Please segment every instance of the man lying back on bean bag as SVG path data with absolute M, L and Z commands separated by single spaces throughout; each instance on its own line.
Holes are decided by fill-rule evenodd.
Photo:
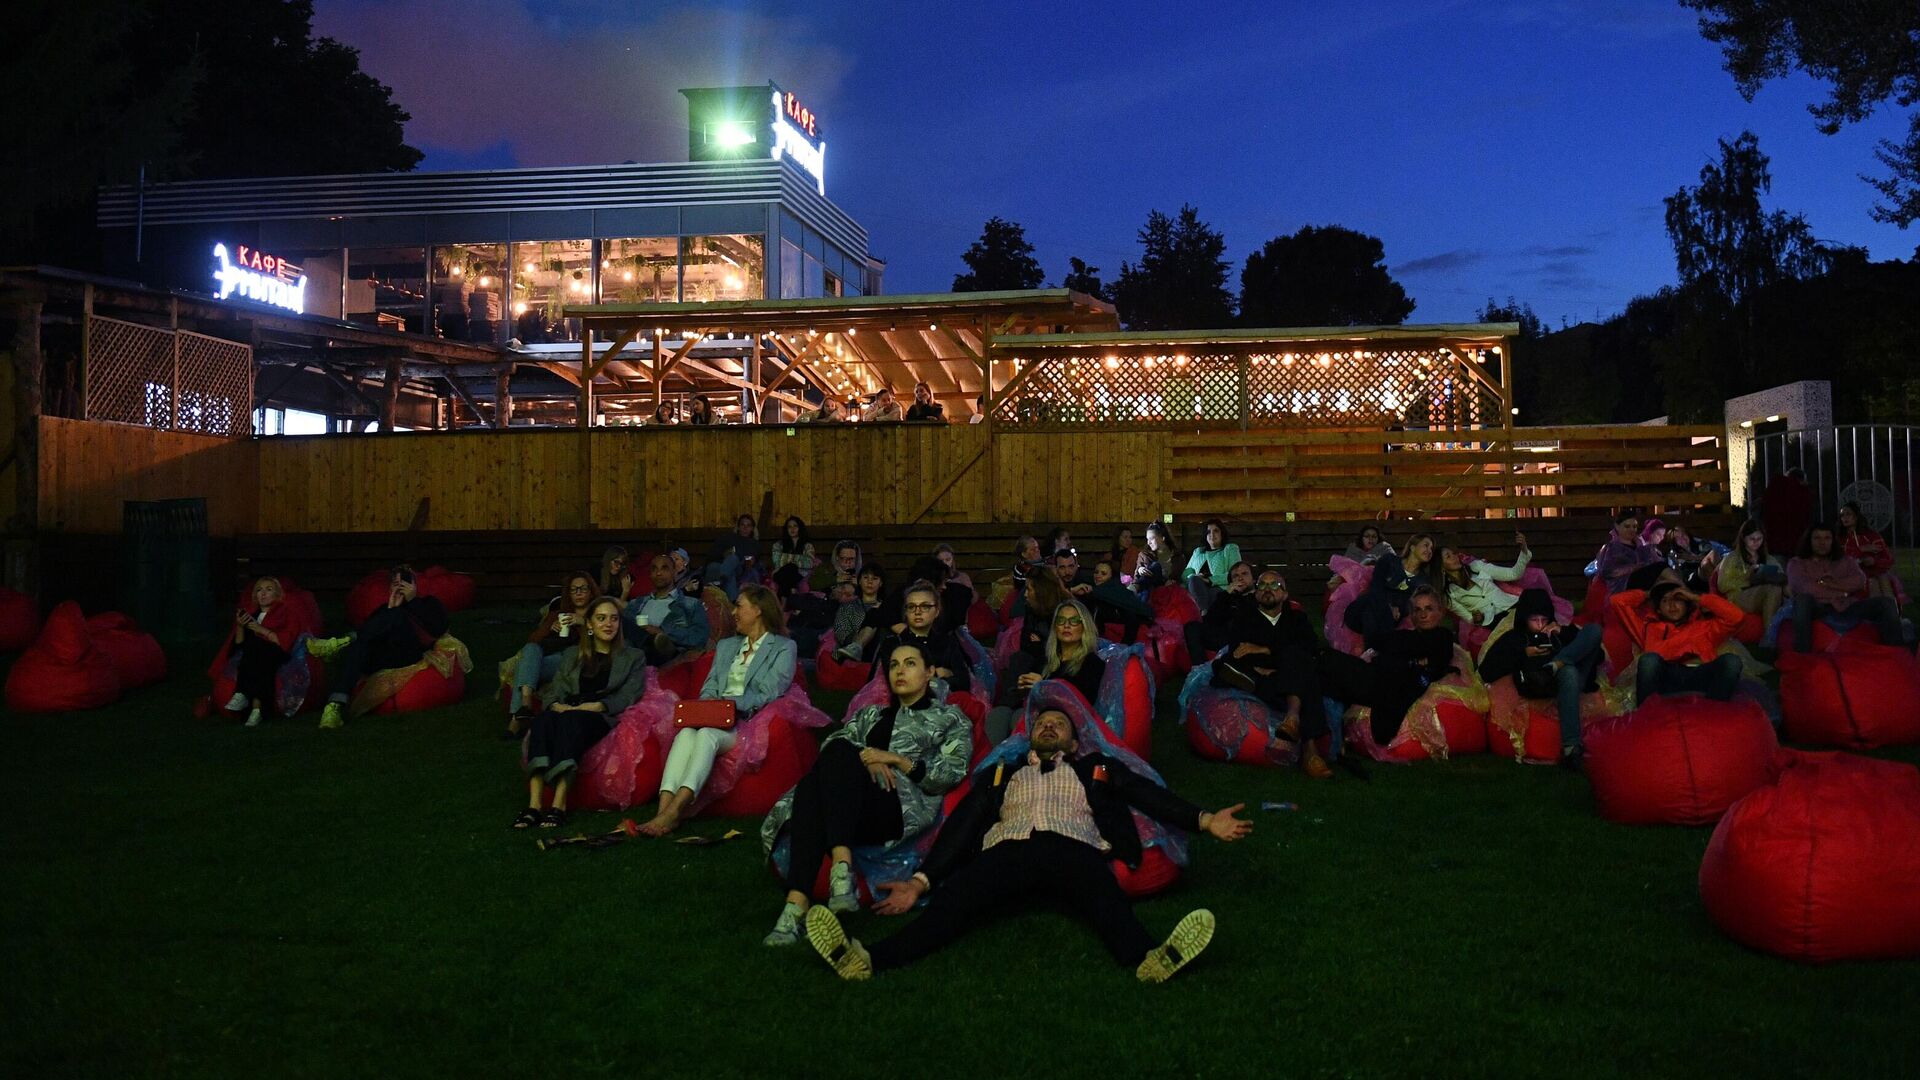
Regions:
M 1251 823 L 1233 817 L 1240 804 L 1209 814 L 1131 770 L 1117 758 L 1097 751 L 1083 754 L 1068 705 L 1052 703 L 1035 714 L 1025 756 L 985 770 L 943 827 L 921 871 L 906 881 L 881 885 L 887 896 L 875 910 L 898 915 L 928 895 L 928 909 L 906 928 L 869 948 L 846 936 L 836 915 L 824 905 L 810 908 L 805 919 L 809 941 L 843 979 L 856 980 L 921 959 L 977 927 L 1010 901 L 1055 898 L 1093 927 L 1114 956 L 1145 982 L 1164 982 L 1205 948 L 1214 930 L 1214 916 L 1204 908 L 1188 913 L 1159 946 L 1134 914 L 1109 865 L 1113 857 L 1137 864 L 1142 851 L 1133 808 L 1176 828 L 1207 832 L 1224 841 L 1240 840 L 1251 831 Z

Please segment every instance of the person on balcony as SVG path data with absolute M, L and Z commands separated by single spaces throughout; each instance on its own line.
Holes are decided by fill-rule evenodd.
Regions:
M 874 396 L 871 403 L 862 417 L 863 422 L 896 422 L 904 420 L 904 412 L 895 398 L 891 387 L 883 387 Z
M 929 384 L 921 381 L 916 383 L 914 390 L 914 403 L 908 409 L 903 418 L 907 421 L 945 422 L 944 407 L 935 400 Z

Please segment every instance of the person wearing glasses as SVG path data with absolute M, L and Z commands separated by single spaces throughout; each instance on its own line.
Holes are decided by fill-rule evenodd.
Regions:
M 1663 561 L 1657 549 L 1641 541 L 1641 516 L 1634 510 L 1624 510 L 1616 517 L 1613 531 L 1597 557 L 1597 575 L 1603 583 L 1607 595 L 1611 597 L 1627 588 L 1629 579 L 1639 568 Z
M 958 642 L 952 632 L 937 626 L 942 610 L 940 590 L 936 584 L 923 579 L 916 581 L 905 590 L 902 601 L 904 624 L 881 638 L 869 678 L 882 676 L 896 646 L 909 645 L 916 647 L 926 662 L 930 676 L 945 679 L 949 692 L 971 691 L 970 672 Z
M 516 656 L 502 667 L 511 666 L 510 681 L 509 720 L 502 739 L 520 739 L 533 715 L 530 705 L 534 690 L 552 679 L 558 671 L 565 651 L 578 644 L 587 627 L 587 614 L 594 601 L 602 594 L 594 575 L 579 571 L 570 576 L 563 594 L 552 599 L 544 610 L 542 618 Z
M 1314 780 L 1330 779 L 1333 773 L 1314 742 L 1329 731 L 1314 662 L 1322 646 L 1303 608 L 1290 601 L 1285 579 L 1277 570 L 1267 569 L 1255 576 L 1253 607 L 1238 609 L 1227 629 L 1226 655 L 1214 662 L 1213 681 L 1254 695 L 1281 717 L 1274 732 L 1299 746 L 1301 768 Z
M 1021 675 L 1016 683 L 1021 691 L 1028 691 L 1041 680 L 1057 679 L 1072 685 L 1090 705 L 1096 704 L 1107 664 L 1098 654 L 1092 616 L 1086 606 L 1077 600 L 1069 599 L 1056 607 L 1052 622 L 1052 630 L 1045 647 L 1046 661 L 1039 672 Z

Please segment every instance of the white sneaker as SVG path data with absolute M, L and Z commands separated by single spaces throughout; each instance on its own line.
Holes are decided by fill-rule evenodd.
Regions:
M 227 712 L 238 712 L 246 708 L 249 704 L 249 700 L 246 695 L 236 692 L 229 699 L 224 708 Z
M 838 913 L 849 913 L 859 909 L 859 901 L 857 887 L 852 868 L 849 864 L 835 862 L 831 865 L 829 877 L 830 886 L 828 899 L 826 905 L 829 910 Z
M 763 939 L 763 945 L 775 947 L 794 945 L 801 941 L 801 928 L 804 915 L 799 905 L 789 901 L 784 906 L 772 930 Z
M 856 645 L 847 645 L 836 649 L 833 655 L 837 660 L 848 663 L 857 662 L 861 656 L 860 648 Z
M 249 728 L 259 726 L 262 721 L 262 709 L 258 704 L 254 704 L 249 713 L 244 725 Z

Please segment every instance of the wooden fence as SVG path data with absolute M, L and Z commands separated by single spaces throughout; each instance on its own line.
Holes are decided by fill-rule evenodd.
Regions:
M 377 533 L 417 528 L 444 531 L 595 529 L 650 533 L 724 528 L 740 512 L 795 513 L 810 521 L 893 527 L 1081 521 L 1143 523 L 1169 513 L 1186 522 L 1214 516 L 1240 520 L 1536 516 L 1633 505 L 1668 512 L 1724 512 L 1728 504 L 1723 450 L 1715 428 L 1611 427 L 1472 432 L 993 432 L 984 425 L 926 425 L 544 430 L 225 440 L 127 425 L 41 418 L 40 525 L 45 532 L 116 533 L 123 500 L 205 496 L 213 534 Z

